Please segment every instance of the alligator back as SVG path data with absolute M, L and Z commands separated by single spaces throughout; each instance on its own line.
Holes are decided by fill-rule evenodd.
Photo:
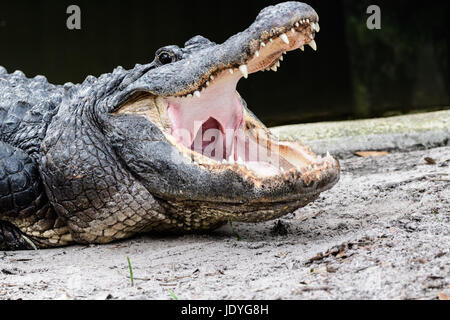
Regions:
M 27 78 L 21 71 L 17 71 L 9 75 L 4 68 L 0 66 L 0 140 L 21 149 L 33 157 L 34 157 L 39 150 L 42 141 L 46 134 L 47 127 L 57 110 L 63 95 L 63 87 L 50 84 L 44 76 L 37 76 L 31 79 Z

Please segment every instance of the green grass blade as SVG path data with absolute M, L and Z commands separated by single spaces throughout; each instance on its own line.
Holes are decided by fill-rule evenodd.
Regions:
M 130 259 L 127 255 L 127 259 L 130 275 L 130 277 L 131 285 L 134 286 L 134 279 L 133 272 L 130 260 Z
M 168 289 L 168 291 L 173 298 L 173 299 L 178 300 L 180 299 L 171 291 L 173 290 Z
M 38 251 L 38 248 L 36 246 L 29 238 L 22 234 L 22 238 L 36 251 Z
M 229 224 L 231 229 L 233 233 L 237 238 L 238 241 L 241 241 L 242 239 L 240 235 L 236 232 L 232 224 L 232 220 L 229 220 Z

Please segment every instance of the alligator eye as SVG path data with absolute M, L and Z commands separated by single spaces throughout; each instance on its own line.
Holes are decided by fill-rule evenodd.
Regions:
M 164 66 L 164 64 L 168 64 L 172 62 L 174 58 L 175 57 L 171 54 L 167 52 L 163 52 L 158 55 L 158 59 Z

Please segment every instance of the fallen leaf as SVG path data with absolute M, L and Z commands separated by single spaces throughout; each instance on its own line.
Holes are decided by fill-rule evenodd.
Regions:
M 287 252 L 281 252 L 275 255 L 276 258 L 280 258 L 284 257 L 289 253 Z
M 332 273 L 333 273 L 337 272 L 337 268 L 331 266 L 327 266 L 327 272 Z
M 422 258 L 419 258 L 417 261 L 422 264 L 425 264 L 426 262 L 426 260 Z
M 385 156 L 389 154 L 387 151 L 359 151 L 355 152 L 355 154 L 361 157 L 378 157 Z
M 439 294 L 439 299 L 442 300 L 450 300 L 450 298 L 442 292 L 440 293 Z
M 425 157 L 424 160 L 428 163 L 426 164 L 434 165 L 436 164 L 436 160 L 432 158 L 428 157 Z
M 341 258 L 345 256 L 345 252 L 346 251 L 342 250 L 336 255 L 336 258 Z

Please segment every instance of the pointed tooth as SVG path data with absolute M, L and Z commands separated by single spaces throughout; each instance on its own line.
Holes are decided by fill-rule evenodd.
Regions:
M 282 39 L 284 43 L 289 44 L 289 40 L 286 34 L 284 33 L 279 36 L 281 39 Z
M 201 95 L 199 91 L 197 89 L 194 93 L 194 97 L 195 96 L 198 98 L 200 98 Z
M 290 33 L 295 33 L 296 30 L 293 28 L 292 27 L 290 31 L 292 32 Z
M 310 22 L 309 17 L 308 19 L 307 17 L 306 21 L 309 25 Z
M 317 49 L 317 45 L 315 41 L 316 40 L 311 40 L 311 42 L 309 42 L 309 44 L 314 51 L 318 50 Z
M 210 82 L 208 81 L 206 81 L 206 86 L 209 86 Z
M 234 160 L 232 156 L 230 156 L 228 162 L 229 164 L 233 165 L 234 164 Z
M 329 152 L 328 150 L 326 156 L 328 158 L 332 157 L 331 156 Z
M 265 43 L 263 42 L 261 42 L 261 47 L 265 47 Z
M 245 79 L 246 78 L 247 80 L 248 76 L 248 70 L 246 65 L 241 65 L 239 68 L 239 69 L 243 75 Z
M 245 164 L 244 163 L 241 157 L 239 155 L 237 162 L 237 164 L 241 165 Z
M 282 167 L 280 167 L 280 171 L 283 173 L 285 173 L 285 169 Z
M 275 72 L 277 72 L 277 66 L 275 65 L 271 67 L 271 70 Z
M 304 47 L 303 44 L 300 48 L 301 51 L 304 51 Z
M 316 32 L 320 32 L 320 28 L 319 23 L 317 23 L 315 24 L 316 30 Z
M 258 55 L 260 55 L 258 50 L 255 51 L 255 56 L 258 57 L 260 56 Z
M 279 59 L 281 61 L 285 60 L 284 59 L 282 55 L 281 55 Z
M 229 69 L 230 74 L 233 74 L 234 72 L 232 68 Z
M 269 42 L 273 42 L 273 39 L 272 38 L 268 39 L 271 41 Z
M 277 61 L 276 66 L 277 68 L 280 67 L 280 61 Z
M 210 77 L 211 80 L 214 80 L 214 76 L 212 74 Z
M 299 27 L 299 23 L 297 21 L 295 24 L 295 27 Z
M 192 94 L 188 94 L 187 96 L 188 98 L 192 98 L 194 96 Z

